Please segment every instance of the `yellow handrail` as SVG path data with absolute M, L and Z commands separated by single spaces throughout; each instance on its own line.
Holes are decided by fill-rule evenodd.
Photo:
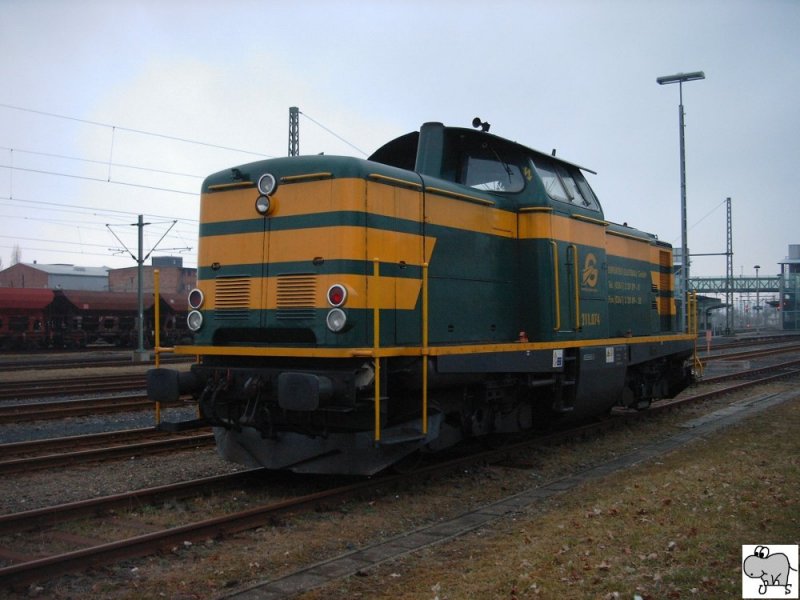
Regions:
M 373 258 L 373 333 L 373 347 L 375 363 L 375 377 L 374 426 L 375 430 L 374 435 L 374 442 L 379 442 L 381 438 L 380 403 L 380 380 L 381 376 L 380 369 L 380 358 L 379 354 L 380 342 L 380 325 L 379 302 L 380 269 L 379 264 L 379 258 Z
M 429 354 L 428 341 L 429 334 L 428 329 L 428 263 L 423 263 L 422 268 L 422 359 L 422 434 L 427 436 L 428 430 L 428 422 L 427 418 L 428 406 L 428 358 Z
M 704 366 L 698 355 L 697 349 L 699 329 L 699 322 L 697 292 L 687 292 L 687 325 L 688 333 L 694 336 L 694 350 L 692 358 L 694 372 L 699 376 L 703 376 Z
M 554 331 L 559 331 L 561 326 L 560 323 L 560 301 L 559 278 L 558 243 L 552 240 L 550 241 L 553 258 L 553 266 L 554 270 L 553 273 L 554 279 L 553 283 L 555 306 L 555 320 Z
M 579 277 L 579 268 L 578 247 L 574 244 L 570 244 L 569 247 L 572 251 L 574 264 L 573 273 L 574 285 L 575 315 L 575 331 L 580 330 L 580 298 L 579 294 L 580 290 L 579 285 L 580 280 Z

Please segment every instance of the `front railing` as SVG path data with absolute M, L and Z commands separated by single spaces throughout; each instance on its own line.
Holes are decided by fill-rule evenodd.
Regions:
M 692 358 L 693 368 L 698 377 L 702 376 L 704 367 L 698 355 L 698 339 L 699 327 L 698 304 L 698 295 L 695 291 L 687 293 L 687 321 L 688 333 L 693 336 L 694 342 L 694 349 Z

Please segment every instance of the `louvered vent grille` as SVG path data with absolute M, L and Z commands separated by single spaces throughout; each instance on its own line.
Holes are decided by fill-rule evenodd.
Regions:
M 233 320 L 246 319 L 249 313 L 250 305 L 251 282 L 249 278 L 239 277 L 230 277 L 216 279 L 215 306 L 216 304 L 215 317 L 220 320 Z
M 289 275 L 278 277 L 277 282 L 277 319 L 282 320 L 302 320 L 315 318 L 316 276 L 309 274 Z

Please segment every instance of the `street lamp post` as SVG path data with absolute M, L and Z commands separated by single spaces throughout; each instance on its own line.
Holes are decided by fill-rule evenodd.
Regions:
M 674 75 L 658 77 L 656 82 L 660 85 L 679 83 L 679 128 L 680 150 L 680 173 L 681 195 L 681 235 L 682 251 L 681 274 L 681 308 L 680 313 L 681 331 L 686 331 L 686 317 L 687 313 L 686 304 L 688 289 L 688 274 L 689 262 L 687 238 L 686 191 L 684 130 L 685 126 L 682 98 L 682 86 L 683 82 L 705 79 L 704 72 L 679 73 Z

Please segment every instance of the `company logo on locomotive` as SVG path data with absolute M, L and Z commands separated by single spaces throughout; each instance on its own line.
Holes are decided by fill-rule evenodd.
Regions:
M 589 253 L 586 257 L 582 274 L 582 280 L 583 286 L 594 289 L 597 286 L 599 274 L 597 266 L 597 261 L 596 257 L 593 253 Z

